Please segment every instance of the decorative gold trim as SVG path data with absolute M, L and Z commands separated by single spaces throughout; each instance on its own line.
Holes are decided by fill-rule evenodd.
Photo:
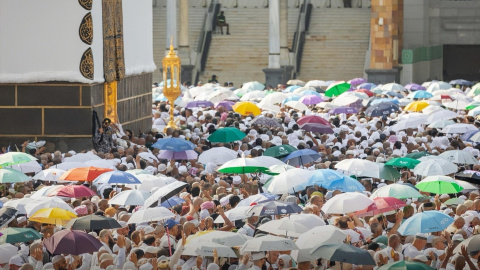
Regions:
M 15 108 L 18 104 L 18 85 L 15 84 Z
M 120 123 L 123 125 L 123 126 L 127 124 L 133 123 L 141 120 L 152 118 L 152 116 L 146 116 L 141 118 L 140 118 L 125 122 Z
M 83 54 L 80 63 L 80 71 L 83 76 L 88 79 L 93 80 L 94 76 L 94 69 L 93 54 L 91 48 L 88 48 Z
M 85 43 L 89 45 L 91 45 L 93 40 L 93 26 L 91 12 L 88 12 L 83 18 L 80 25 L 79 30 L 79 35 L 81 40 Z
M 85 9 L 87 10 L 91 10 L 92 8 L 92 6 L 93 0 L 79 0 L 79 4 Z
M 41 137 L 70 137 L 68 138 L 75 137 L 86 138 L 90 138 L 92 137 L 91 133 L 90 135 L 75 135 L 57 134 L 48 134 L 50 135 L 44 134 L 46 135 L 38 134 L 0 134 L 0 137 Z
M 79 89 L 79 105 L 82 106 L 82 86 L 80 86 Z
M 92 108 L 97 108 L 105 105 L 105 103 L 101 103 L 101 104 L 92 105 Z
M 44 109 L 42 108 L 49 109 L 88 109 L 93 107 L 91 106 L 41 106 L 35 105 L 37 106 L 0 106 L 0 108 L 5 109 L 12 109 L 16 108 L 21 109 Z
M 117 116 L 117 81 L 112 81 L 114 82 L 106 83 L 104 85 L 105 103 L 104 114 L 105 118 L 110 118 L 112 122 L 116 122 Z
M 124 50 L 123 35 L 123 23 L 122 0 L 102 0 L 102 13 L 103 35 L 103 46 L 104 72 L 105 82 L 108 83 L 114 81 L 121 81 L 125 76 Z
M 46 133 L 44 133 L 45 125 L 45 117 L 44 108 L 42 108 L 41 113 L 42 113 L 41 117 L 42 121 L 42 131 L 41 133 L 42 135 Z
M 117 101 L 118 103 L 121 102 L 127 101 L 133 99 L 138 98 L 149 95 L 151 96 L 153 94 L 149 93 L 144 93 L 146 94 L 138 95 L 134 96 L 118 100 Z

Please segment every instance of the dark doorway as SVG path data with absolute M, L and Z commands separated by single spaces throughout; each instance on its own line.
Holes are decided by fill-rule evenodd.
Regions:
M 463 79 L 473 81 L 480 81 L 480 45 L 443 45 L 443 75 L 444 81 L 448 81 L 456 79 Z

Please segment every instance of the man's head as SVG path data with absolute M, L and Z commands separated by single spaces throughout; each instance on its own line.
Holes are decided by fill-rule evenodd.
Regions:
M 427 243 L 427 239 L 426 235 L 418 233 L 419 234 L 416 234 L 412 244 L 414 246 L 419 250 L 423 250 Z
M 57 255 L 52 258 L 52 263 L 54 267 L 55 270 L 67 270 L 67 264 L 65 258 L 61 255 Z

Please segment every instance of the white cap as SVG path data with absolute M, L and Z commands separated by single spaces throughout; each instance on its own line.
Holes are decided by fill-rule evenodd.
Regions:
M 241 183 L 242 181 L 240 176 L 234 176 L 233 179 L 233 184 L 237 185 Z
M 12 257 L 11 257 L 9 261 L 10 266 L 11 265 L 21 266 L 25 263 L 24 262 L 20 255 L 16 255 Z

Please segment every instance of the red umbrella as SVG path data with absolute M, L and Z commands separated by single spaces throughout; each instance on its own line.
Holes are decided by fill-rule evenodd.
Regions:
M 329 127 L 330 125 L 330 123 L 325 119 L 319 116 L 315 115 L 310 115 L 302 117 L 301 117 L 297 122 L 298 125 L 302 125 L 308 123 L 312 123 L 321 124 Z
M 406 206 L 406 203 L 398 199 L 391 197 L 378 197 L 373 199 L 374 203 L 365 209 L 364 210 L 356 211 L 355 214 L 360 217 L 367 216 L 374 216 L 383 213 L 395 210 L 403 207 Z
M 73 181 L 91 181 L 95 180 L 98 176 L 106 172 L 112 171 L 114 170 L 106 168 L 90 167 L 83 167 L 81 168 L 74 168 L 69 170 L 62 175 L 59 179 L 60 180 Z
M 55 196 L 64 197 L 74 198 L 85 197 L 91 197 L 97 195 L 94 191 L 87 187 L 80 185 L 69 185 L 67 186 L 62 186 L 53 190 L 53 191 L 49 193 L 49 197 Z
M 358 92 L 367 94 L 370 98 L 371 97 L 375 94 L 374 93 L 367 89 L 357 89 L 359 90 L 354 90 L 354 92 Z
M 84 253 L 90 253 L 98 251 L 103 245 L 100 241 L 93 236 L 79 230 L 63 230 L 54 234 L 49 238 L 44 241 L 44 245 L 49 252 L 54 255 L 59 254 L 80 255 Z

